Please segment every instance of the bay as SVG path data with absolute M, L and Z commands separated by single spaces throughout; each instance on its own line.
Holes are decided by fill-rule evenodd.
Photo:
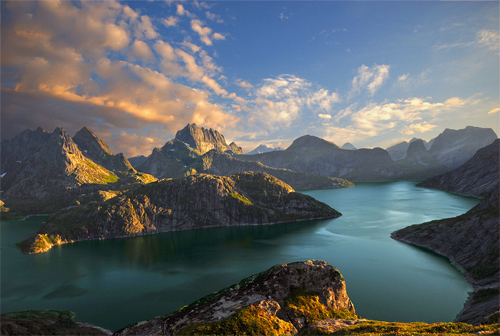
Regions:
M 135 322 L 166 314 L 192 302 L 203 296 L 235 283 L 248 276 L 266 269 L 276 264 L 312 259 L 322 259 L 337 267 L 346 279 L 348 293 L 359 315 L 365 318 L 401 322 L 418 321 L 431 322 L 452 321 L 461 310 L 471 288 L 463 276 L 447 259 L 433 253 L 389 239 L 391 232 L 409 225 L 460 215 L 477 204 L 478 199 L 455 195 L 439 191 L 415 187 L 416 181 L 360 183 L 354 188 L 327 190 L 302 191 L 342 212 L 343 216 L 332 220 L 312 221 L 270 226 L 231 227 L 177 232 L 115 240 L 81 242 L 55 247 L 46 253 L 35 255 L 23 255 L 13 245 L 37 231 L 47 217 L 38 216 L 19 221 L 1 221 L 1 312 L 35 309 L 62 309 L 76 312 L 78 320 L 115 330 Z

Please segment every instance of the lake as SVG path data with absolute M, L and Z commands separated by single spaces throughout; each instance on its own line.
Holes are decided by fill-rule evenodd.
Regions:
M 312 259 L 322 259 L 337 267 L 346 280 L 348 294 L 354 304 L 357 313 L 364 318 L 391 321 L 422 321 L 427 322 L 452 321 L 461 310 L 471 288 L 461 273 L 446 259 L 433 253 L 392 240 L 389 233 L 406 226 L 462 214 L 478 203 L 477 199 L 416 187 L 414 181 L 359 183 L 355 188 L 307 191 L 302 192 L 328 204 L 343 214 L 341 218 L 270 226 L 252 226 L 186 231 L 114 240 L 81 242 L 55 247 L 46 253 L 35 255 L 24 255 L 11 245 L 38 231 L 46 216 L 31 217 L 20 221 L 1 221 L 1 312 L 35 309 L 53 309 L 70 310 L 77 313 L 77 320 L 116 330 L 135 322 L 166 314 L 192 302 L 203 296 L 235 283 L 248 276 L 267 269 L 276 264 Z

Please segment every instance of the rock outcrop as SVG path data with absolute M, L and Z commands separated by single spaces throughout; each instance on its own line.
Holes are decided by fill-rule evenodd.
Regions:
M 216 130 L 197 127 L 197 125 L 193 123 L 194 124 L 188 124 L 184 129 L 180 130 L 176 133 L 175 139 L 182 141 L 188 146 L 198 151 L 200 155 L 201 155 L 213 149 L 218 149 L 224 151 L 229 151 L 235 154 L 243 154 L 241 147 L 238 147 L 234 142 L 229 145 L 228 146 L 223 135 Z
M 184 308 L 171 314 L 127 327 L 115 333 L 115 335 L 187 335 L 198 334 L 209 335 L 250 334 L 259 335 L 282 334 L 294 334 L 304 327 L 317 321 L 329 318 L 357 319 L 353 305 L 347 294 L 345 282 L 340 272 L 326 262 L 317 260 L 277 265 L 266 271 L 244 279 L 240 283 L 203 298 Z
M 430 178 L 418 184 L 418 186 L 432 188 L 466 195 L 477 196 L 481 196 L 495 188 L 498 183 L 498 179 L 500 175 L 500 140 L 498 139 L 491 144 L 478 150 L 472 158 L 461 166 L 450 172 Z
M 28 253 L 39 253 L 47 251 L 53 246 L 80 240 L 91 240 L 128 237 L 132 236 L 164 232 L 225 226 L 275 224 L 314 219 L 334 218 L 341 215 L 337 211 L 311 197 L 295 192 L 290 186 L 267 174 L 261 173 L 239 173 L 227 177 L 202 174 L 190 176 L 179 180 L 165 180 L 145 185 L 111 198 L 104 202 L 91 203 L 64 209 L 50 216 L 37 234 L 19 244 L 22 251 Z
M 25 311 L 2 314 L 0 317 L 1 321 L 1 335 L 91 335 L 112 335 L 112 332 L 86 323 L 74 321 L 77 315 L 70 311 L 48 310 L 31 310 Z
M 96 163 L 117 174 L 124 175 L 135 174 L 136 170 L 132 166 L 125 156 L 121 153 L 114 155 L 109 147 L 87 127 L 83 127 L 80 131 L 77 132 L 73 138 L 74 141 L 85 156 Z
M 496 133 L 490 128 L 484 128 L 468 126 L 464 129 L 456 130 L 450 129 L 446 129 L 434 139 L 433 143 L 429 151 L 442 164 L 453 169 L 459 167 L 473 157 L 478 150 L 492 143 L 497 137 Z
M 499 192 L 498 185 L 475 207 L 461 216 L 411 226 L 392 233 L 391 238 L 410 244 L 427 248 L 436 252 L 450 259 L 463 270 L 474 289 L 474 293 L 469 299 L 457 320 L 475 324 L 481 323 L 485 317 L 499 311 L 499 280 L 500 246 L 499 238 L 500 234 L 499 221 Z M 475 297 L 480 297 L 479 301 Z

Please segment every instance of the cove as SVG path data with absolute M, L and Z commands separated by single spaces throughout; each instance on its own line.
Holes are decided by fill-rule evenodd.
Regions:
M 427 322 L 452 321 L 461 310 L 471 288 L 461 273 L 443 257 L 390 239 L 390 233 L 406 226 L 459 215 L 473 207 L 479 200 L 434 190 L 415 187 L 415 181 L 360 183 L 355 187 L 344 189 L 303 191 L 339 211 L 344 215 L 334 220 L 313 221 L 270 226 L 252 226 L 186 231 L 114 240 L 81 242 L 55 247 L 46 253 L 35 255 L 24 255 L 11 245 L 36 232 L 46 217 L 31 217 L 23 221 L 1 221 L 1 312 L 35 309 L 61 309 L 75 311 L 78 320 L 115 330 L 135 322 L 166 314 L 192 302 L 201 297 L 235 283 L 243 278 L 266 269 L 276 264 L 311 259 L 322 259 L 337 267 L 346 279 L 348 295 L 354 303 L 357 313 L 365 318 L 390 321 L 423 321 Z

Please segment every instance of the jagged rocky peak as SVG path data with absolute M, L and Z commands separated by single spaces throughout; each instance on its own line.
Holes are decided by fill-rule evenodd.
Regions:
M 235 154 L 242 154 L 243 152 L 240 147 L 233 143 L 231 145 L 227 145 L 226 141 L 223 135 L 213 128 L 207 129 L 200 127 L 193 123 L 194 124 L 188 124 L 184 129 L 180 130 L 176 133 L 175 139 L 182 141 L 187 145 L 199 151 L 201 155 L 213 149 L 219 149 L 223 151 L 229 150 L 234 152 L 233 149 L 236 150 Z
M 89 152 L 102 155 L 103 154 L 113 155 L 110 148 L 85 125 L 82 129 L 77 132 L 73 138 L 75 142 L 80 148 L 83 152 Z
M 134 174 L 136 171 L 132 166 L 125 156 L 121 153 L 114 155 L 108 145 L 87 127 L 85 126 L 77 132 L 73 138 L 73 140 L 78 146 L 81 151 L 86 157 L 108 169 L 115 172 L 128 173 Z
M 323 314 L 322 318 L 338 318 L 342 314 L 344 318 L 358 319 L 353 305 L 347 294 L 345 281 L 341 273 L 327 262 L 319 260 L 308 260 L 308 261 L 277 265 L 268 270 L 244 279 L 239 283 L 203 298 L 174 313 L 130 326 L 115 333 L 119 335 L 156 335 L 161 333 L 166 335 L 215 334 L 237 335 L 252 330 L 251 334 L 265 335 L 276 334 L 294 334 L 313 322 L 319 310 Z

